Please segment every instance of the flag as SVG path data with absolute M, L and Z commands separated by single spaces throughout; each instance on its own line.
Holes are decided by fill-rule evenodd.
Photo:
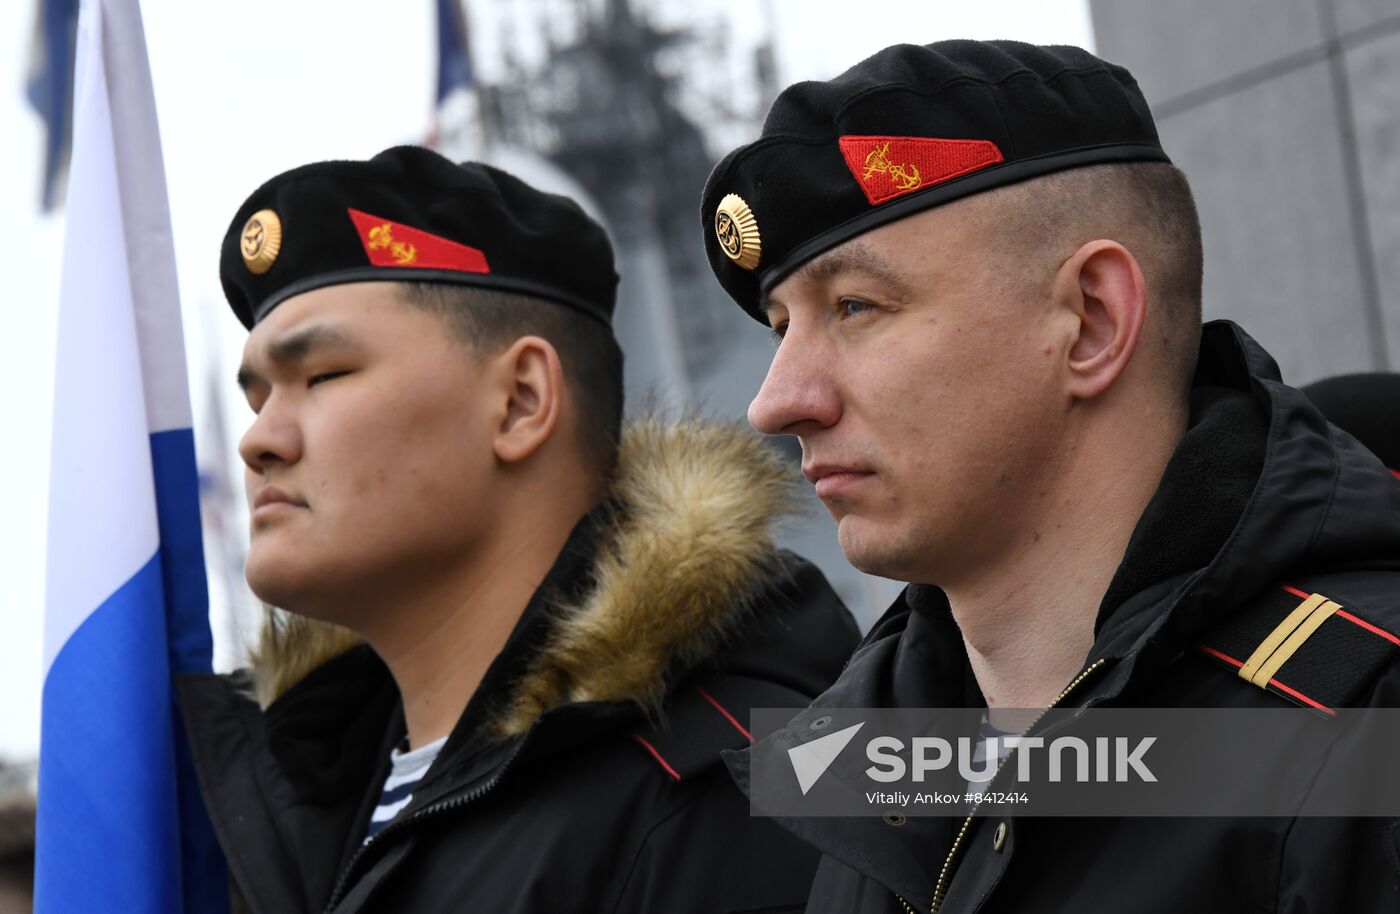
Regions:
M 436 99 L 439 106 L 455 89 L 470 87 L 473 81 L 473 76 L 465 17 L 459 0 L 436 0 L 437 11 L 438 51 L 437 87 Z
M 34 909 L 42 914 L 83 911 L 202 912 L 228 910 L 227 877 L 201 802 L 174 700 L 173 674 L 209 670 L 211 653 L 193 441 L 167 195 L 152 88 L 137 0 L 83 0 L 78 22 L 73 134 L 59 308 L 49 521 Z
M 466 17 L 460 0 L 435 0 L 436 10 L 438 58 L 435 102 L 426 135 L 422 142 L 427 147 L 441 150 L 444 145 L 451 146 L 464 139 L 463 132 L 474 118 L 474 105 L 469 98 L 461 108 L 465 97 L 454 97 L 457 90 L 471 88 L 474 80 L 470 54 Z M 449 98 L 460 108 L 456 111 L 447 111 L 444 118 L 445 104 Z M 445 134 L 442 128 L 445 119 L 447 130 Z
M 63 192 L 69 156 L 72 124 L 72 84 L 74 64 L 74 46 L 79 0 L 38 0 L 36 20 L 30 51 L 29 70 L 26 82 L 26 94 L 30 104 L 45 122 L 44 170 L 40 203 L 43 211 L 48 212 L 56 208 Z

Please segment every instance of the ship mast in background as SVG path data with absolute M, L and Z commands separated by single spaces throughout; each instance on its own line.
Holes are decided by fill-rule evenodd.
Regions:
M 732 75 L 727 35 L 722 20 L 711 26 L 663 26 L 631 0 L 584 0 L 524 8 L 542 18 L 528 24 L 519 4 L 494 3 L 488 11 L 499 22 L 499 75 L 488 81 L 470 61 L 467 20 L 454 0 L 438 0 L 441 34 L 461 36 L 465 66 L 440 67 L 437 146 L 453 158 L 475 158 L 496 164 L 546 188 L 581 196 L 613 236 L 623 278 L 614 327 L 627 357 L 627 394 L 633 406 L 698 407 L 734 416 L 742 413 L 751 389 L 735 382 L 735 358 L 744 363 L 748 380 L 772 353 L 736 309 L 729 306 L 701 257 L 700 221 L 696 210 L 701 188 L 716 160 L 709 145 L 756 131 L 759 111 L 776 81 L 770 41 L 762 45 L 751 73 Z M 444 96 L 441 74 L 450 71 L 475 75 Z M 743 85 L 752 98 L 740 111 L 732 86 Z M 709 136 L 700 123 L 721 125 L 717 137 Z M 516 38 L 531 34 L 535 47 Z

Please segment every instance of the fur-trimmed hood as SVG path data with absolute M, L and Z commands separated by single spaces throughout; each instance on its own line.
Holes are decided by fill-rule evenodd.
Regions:
M 599 523 L 597 549 L 588 585 L 578 601 L 555 607 L 555 621 L 547 640 L 517 683 L 494 727 L 503 737 L 524 733 L 541 713 L 571 701 L 633 702 L 653 713 L 664 699 L 668 671 L 704 662 L 751 608 L 753 598 L 781 572 L 771 534 L 774 523 L 794 506 L 795 474 L 755 434 L 737 425 L 690 419 L 671 424 L 652 419 L 630 425 L 623 433 L 617 472 Z M 266 706 L 317 667 L 359 643 L 347 629 L 270 609 L 251 663 L 258 700 Z

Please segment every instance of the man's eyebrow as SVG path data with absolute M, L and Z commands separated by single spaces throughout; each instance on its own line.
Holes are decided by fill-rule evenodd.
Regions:
M 859 275 L 873 279 L 897 298 L 910 298 L 913 290 L 887 260 L 878 254 L 866 244 L 852 242 L 809 261 L 796 269 L 788 278 L 801 283 L 821 283 L 843 274 Z M 765 292 L 760 298 L 759 307 L 766 315 L 776 303 L 770 293 Z
M 248 390 L 260 377 L 245 366 L 240 366 L 236 375 L 236 380 L 240 389 L 246 394 Z
M 794 275 L 809 281 L 827 280 L 844 273 L 859 274 L 875 280 L 897 296 L 907 296 L 912 292 L 906 281 L 900 277 L 893 265 L 868 245 L 855 242 L 832 251 L 805 264 L 796 271 Z
M 331 325 L 317 324 L 299 329 L 285 336 L 276 339 L 267 346 L 265 355 L 268 361 L 276 365 L 289 365 L 301 361 L 317 349 L 338 348 L 346 349 L 359 347 L 358 339 L 341 328 Z M 237 383 L 245 392 L 254 383 L 262 378 L 245 363 L 237 371 Z

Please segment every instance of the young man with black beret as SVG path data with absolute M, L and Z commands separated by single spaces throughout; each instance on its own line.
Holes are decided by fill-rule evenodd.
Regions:
M 250 331 L 238 380 L 256 417 L 240 443 L 252 516 L 247 578 L 255 594 L 283 611 L 269 617 L 250 672 L 184 679 L 180 694 L 205 800 L 228 859 L 238 908 L 254 912 L 727 912 L 800 908 L 816 865 L 816 852 L 749 810 L 723 769 L 720 751 L 749 744 L 749 708 L 808 700 L 833 679 L 857 637 L 850 617 L 815 568 L 774 548 L 769 529 L 789 499 L 783 466 L 746 431 L 694 422 L 621 428 L 621 356 L 610 326 L 616 279 L 607 235 L 573 203 L 482 164 L 456 165 L 427 150 L 402 146 L 365 161 L 315 163 L 275 177 L 253 193 L 234 217 L 222 248 L 221 277 L 233 311 Z
M 1226 321 L 1200 325 L 1202 243 L 1190 187 L 1160 146 L 1151 115 L 1131 74 L 1078 48 L 958 41 L 887 48 L 831 81 L 795 84 L 774 101 L 760 138 L 723 158 L 705 186 L 701 213 L 709 262 L 728 294 L 778 338 L 772 364 L 748 416 L 761 432 L 799 436 L 805 475 L 837 523 L 844 552 L 859 569 L 911 584 L 867 636 L 836 683 L 787 729 L 734 757 L 734 775 L 764 805 L 751 776 L 771 746 L 800 744 L 833 708 L 903 706 L 1000 709 L 1185 707 L 1216 708 L 1395 708 L 1400 697 L 1400 482 L 1355 440 L 1332 427 L 1302 393 L 1282 383 L 1273 360 L 1240 328 Z M 1400 823 L 1393 818 L 1039 818 L 973 808 L 958 817 L 789 818 L 785 823 L 823 852 L 809 912 L 1316 911 L 1400 910 Z

